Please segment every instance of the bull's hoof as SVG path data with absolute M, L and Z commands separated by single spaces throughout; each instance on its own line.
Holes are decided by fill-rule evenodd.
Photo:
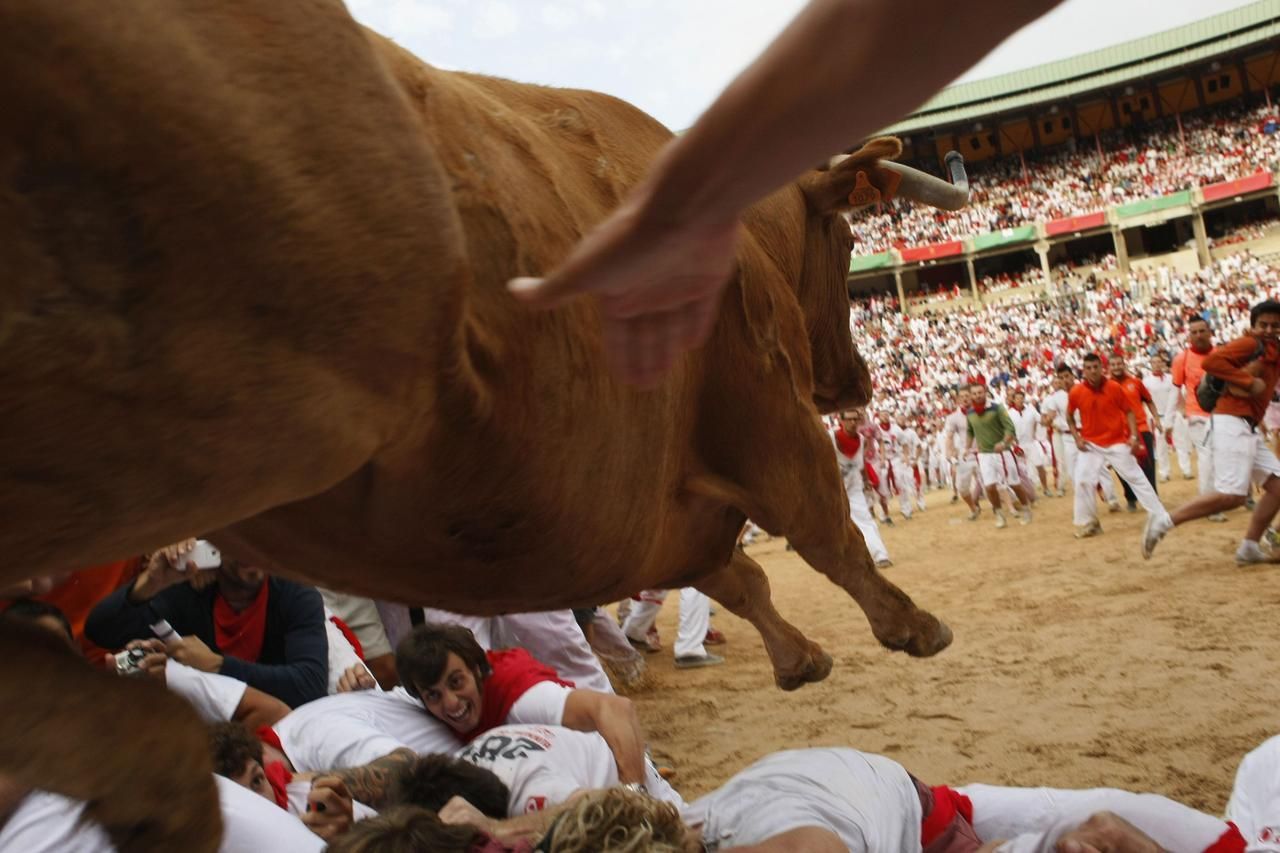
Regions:
M 807 683 L 814 683 L 824 680 L 831 672 L 833 665 L 833 658 L 819 647 L 814 645 L 808 662 L 799 672 L 784 674 L 775 672 L 775 680 L 779 688 L 785 691 L 793 691 Z
M 945 624 L 931 615 L 921 612 L 921 625 L 913 630 L 909 629 L 890 636 L 878 638 L 885 647 L 895 651 L 903 651 L 914 657 L 932 657 L 948 647 L 954 639 L 952 632 Z

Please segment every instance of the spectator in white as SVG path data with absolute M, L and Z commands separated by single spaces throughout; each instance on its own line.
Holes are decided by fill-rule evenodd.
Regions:
M 1214 490 L 1178 507 L 1171 516 L 1148 520 L 1142 542 L 1143 556 L 1149 558 L 1159 541 L 1175 526 L 1243 505 L 1253 484 L 1260 485 L 1263 491 L 1235 557 L 1239 565 L 1280 562 L 1280 558 L 1263 552 L 1259 543 L 1280 507 L 1280 461 L 1264 441 L 1259 428 L 1280 376 L 1280 302 L 1265 299 L 1250 310 L 1251 333 L 1215 348 L 1203 360 L 1204 371 L 1221 382 L 1223 390 L 1212 412 L 1211 438 L 1215 473 Z
M 1134 457 L 1134 451 L 1141 442 L 1132 403 L 1118 383 L 1103 374 L 1101 360 L 1097 354 L 1089 353 L 1083 359 L 1083 380 L 1075 385 L 1069 394 L 1067 419 L 1077 450 L 1074 522 L 1076 538 L 1086 538 L 1102 533 L 1102 528 L 1097 519 L 1094 491 L 1105 465 L 1109 464 L 1131 488 L 1137 500 L 1149 514 L 1149 518 L 1167 519 L 1168 515 L 1151 485 Z
M 864 478 L 865 450 L 859 428 L 865 420 L 865 409 L 852 409 L 840 412 L 838 424 L 832 433 L 837 459 L 849 504 L 851 518 L 862 534 L 868 550 L 879 569 L 887 568 L 893 565 L 866 499 Z
M 1225 818 L 1236 825 L 1247 843 L 1249 851 L 1280 851 L 1280 735 L 1268 739 L 1245 756 L 1239 765 L 1230 797 L 1225 810 Z
M 692 587 L 680 589 L 677 637 L 673 650 L 675 667 L 685 669 L 720 665 L 726 662 L 723 656 L 706 651 L 706 643 L 718 644 L 724 642 L 723 636 L 710 627 L 711 600 L 707 595 Z M 623 633 L 632 644 L 647 652 L 657 651 L 660 646 L 655 647 L 656 618 L 667 596 L 668 590 L 644 590 L 634 599 L 622 626 Z
M 1034 405 L 1027 402 L 1025 392 L 1017 390 L 1010 395 L 1009 414 L 1015 428 L 1017 447 L 1021 450 L 1026 465 L 1035 471 L 1039 479 L 1043 495 L 1047 497 L 1053 496 L 1048 484 L 1047 460 L 1037 437 L 1037 431 L 1040 426 L 1041 414 Z
M 1157 474 L 1161 482 L 1166 482 L 1170 479 L 1171 469 L 1170 449 L 1176 422 L 1180 399 L 1179 389 L 1173 384 L 1172 378 L 1168 372 L 1168 365 L 1163 354 L 1157 354 L 1150 359 L 1150 371 L 1142 380 L 1152 398 L 1162 429 L 1154 436 L 1155 444 Z M 1188 458 L 1187 465 L 1181 469 L 1184 479 L 1190 479 L 1191 473 Z
M 1002 508 L 1000 487 L 1008 488 L 1021 503 L 1020 522 L 1024 525 L 1032 522 L 1031 505 L 1034 497 L 1021 482 L 1016 461 L 1011 451 L 1016 442 L 1015 426 L 1004 407 L 998 404 L 987 406 L 987 389 L 983 383 L 972 383 L 969 387 L 971 406 L 967 416 L 969 447 L 976 448 L 979 471 L 995 516 L 996 528 L 1004 528 L 1007 524 Z
M 240 680 L 294 707 L 328 694 L 328 645 L 322 599 L 314 588 L 267 575 L 261 569 L 242 563 L 223 552 L 221 565 L 214 571 L 183 570 L 181 556 L 194 545 L 190 542 L 152 554 L 143 572 L 134 581 L 115 591 L 92 610 L 85 625 L 85 635 L 104 648 L 121 648 L 131 640 L 152 637 L 150 625 L 165 619 L 181 639 L 169 646 L 167 654 L 175 660 L 202 671 L 219 673 Z

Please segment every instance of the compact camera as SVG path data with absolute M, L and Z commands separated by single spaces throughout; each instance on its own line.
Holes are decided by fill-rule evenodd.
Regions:
M 121 675 L 139 675 L 143 673 L 139 668 L 141 661 L 149 654 L 146 650 L 138 648 L 121 651 L 115 655 L 115 664 L 117 673 Z

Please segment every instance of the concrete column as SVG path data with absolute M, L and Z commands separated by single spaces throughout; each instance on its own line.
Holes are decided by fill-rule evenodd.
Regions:
M 894 276 L 896 288 L 899 299 L 900 313 L 907 314 L 907 307 L 902 279 L 902 272 L 900 268 L 895 268 L 894 272 Z
M 1123 229 L 1118 225 L 1112 227 L 1111 231 L 1115 247 L 1119 272 L 1127 275 L 1129 272 L 1129 262 Z
M 1211 257 L 1207 241 L 1207 233 L 1201 209 L 1197 208 L 1193 210 L 1192 223 L 1198 259 L 1201 269 L 1211 265 Z
M 972 294 L 975 302 L 982 304 L 982 298 L 978 291 L 975 271 L 973 259 L 970 257 L 966 259 L 966 266 Z

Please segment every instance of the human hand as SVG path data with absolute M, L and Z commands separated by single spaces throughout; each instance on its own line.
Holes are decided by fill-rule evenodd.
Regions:
M 337 684 L 338 693 L 375 689 L 378 685 L 376 681 L 363 663 L 357 663 L 343 672 Z
M 323 775 L 313 779 L 307 799 L 306 813 L 302 817 L 303 823 L 315 834 L 327 842 L 348 831 L 353 823 L 353 799 L 346 785 L 339 777 L 332 775 Z
M 148 677 L 157 680 L 162 684 L 166 683 L 166 670 L 168 655 L 164 643 L 157 639 L 141 639 L 131 641 L 124 647 L 128 650 L 139 648 L 148 653 L 137 665 L 139 672 Z M 114 666 L 114 656 L 110 656 L 112 660 L 112 666 Z
M 454 796 L 439 810 L 438 815 L 443 823 L 454 825 L 468 824 L 483 829 L 488 829 L 491 820 L 461 796 Z
M 196 540 L 192 538 L 160 549 L 150 555 L 147 564 L 136 580 L 129 599 L 135 603 L 148 600 L 169 587 L 188 579 L 188 572 L 177 569 L 181 557 L 195 548 Z
M 1163 849 L 1151 838 L 1123 819 L 1110 812 L 1100 812 L 1092 816 L 1083 824 L 1060 838 L 1055 845 L 1055 853 L 1163 853 Z
M 1077 449 L 1082 452 L 1087 450 L 1087 442 L 1082 438 L 1078 437 L 1074 439 Z
M 544 278 L 516 278 L 507 284 L 513 296 L 533 308 L 553 308 L 581 295 L 596 294 L 599 298 L 606 354 L 616 374 L 625 381 L 645 387 L 656 384 L 681 354 L 702 344 L 711 332 L 718 314 L 720 297 L 735 268 L 740 225 L 736 220 L 710 223 L 681 222 L 672 215 L 648 211 L 633 197 L 594 229 L 571 252 L 560 267 Z
M 1249 388 L 1249 396 L 1259 396 L 1264 393 L 1266 386 L 1264 380 L 1259 377 L 1254 377 L 1250 383 Z
M 194 636 L 186 636 L 173 643 L 169 650 L 170 656 L 177 661 L 193 668 L 204 672 L 217 673 L 220 669 L 224 658 L 212 651 L 202 640 Z

